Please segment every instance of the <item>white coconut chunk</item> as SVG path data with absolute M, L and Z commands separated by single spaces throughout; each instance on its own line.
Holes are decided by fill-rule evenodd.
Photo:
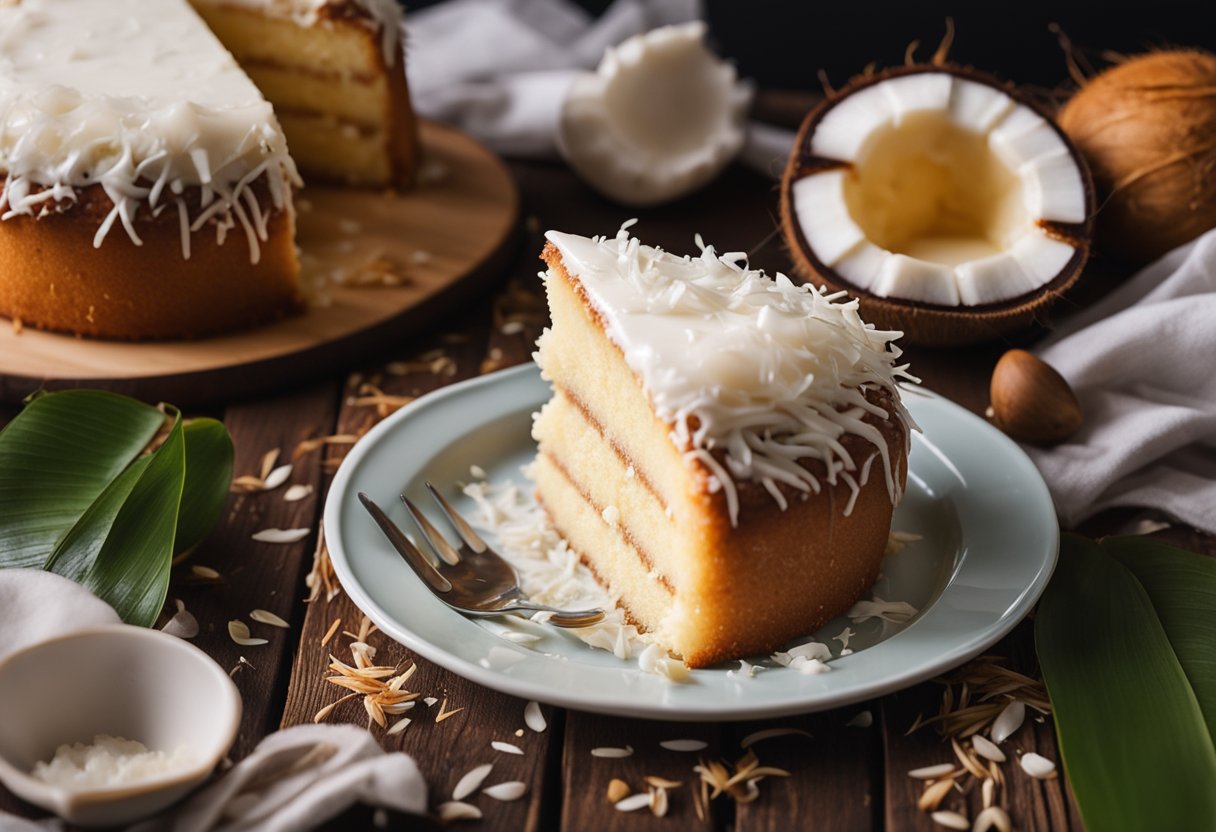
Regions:
M 892 255 L 889 251 L 866 241 L 863 242 L 835 264 L 833 268 L 852 285 L 863 290 L 871 290 L 882 271 L 885 263 Z
M 909 115 L 918 112 L 947 110 L 950 102 L 953 77 L 947 73 L 917 73 L 881 82 L 878 86 L 888 98 L 895 121 L 897 125 Z
M 1024 271 L 1037 286 L 1045 285 L 1058 275 L 1073 255 L 1075 249 L 1066 243 L 1047 236 L 1040 229 L 1028 233 L 1012 246 L 1009 253 L 1015 257 Z
M 955 267 L 955 271 L 960 301 L 964 306 L 976 306 L 1007 300 L 1032 291 L 1042 285 L 1024 271 L 1017 258 L 1010 252 L 1003 252 L 988 257 L 962 263 Z
M 1046 154 L 1033 159 L 1023 165 L 1019 172 L 1024 184 L 1024 201 L 1028 214 L 1045 220 L 1067 223 L 1083 223 L 1086 216 L 1085 188 L 1078 167 L 1066 148 L 1062 146 L 1057 152 Z
M 795 207 L 807 243 L 825 265 L 834 267 L 839 260 L 865 239 L 865 234 L 852 218 L 844 194 L 844 171 L 839 169 L 826 171 L 805 177 L 794 183 L 792 190 Z
M 893 254 L 884 264 L 884 268 L 872 290 L 874 294 L 884 297 L 894 297 L 947 306 L 959 306 L 959 293 L 954 268 L 946 265 L 917 259 L 901 254 Z
M 677 198 L 710 182 L 743 147 L 752 86 L 738 79 L 733 65 L 718 58 L 704 46 L 705 23 L 698 22 L 662 27 L 631 38 L 607 50 L 596 72 L 578 75 L 568 88 L 559 120 L 557 146 L 576 173 L 606 196 L 629 205 L 653 205 Z
M 989 133 L 989 146 L 1011 170 L 1018 170 L 1025 164 L 1037 158 L 1059 152 L 1067 152 L 1066 146 L 1057 131 L 1051 124 L 1028 107 L 1019 105 L 1011 114 Z
M 836 104 L 824 116 L 816 128 L 811 140 L 810 150 L 813 155 L 838 161 L 855 161 L 865 140 L 876 130 L 894 119 L 891 102 L 880 84 L 861 90 Z
M 1015 104 L 1012 98 L 1000 90 L 990 86 L 960 78 L 956 78 L 952 87 L 950 103 L 950 118 L 953 123 L 972 132 L 986 134 L 1014 108 Z

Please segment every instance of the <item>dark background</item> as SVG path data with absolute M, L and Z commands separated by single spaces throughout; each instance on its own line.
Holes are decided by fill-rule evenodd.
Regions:
M 741 74 L 770 89 L 822 90 L 818 76 L 822 68 L 833 85 L 839 87 L 873 61 L 880 67 L 902 64 L 908 43 L 919 40 L 918 59 L 927 60 L 943 37 L 946 17 L 954 18 L 955 38 L 950 54 L 953 61 L 986 70 L 1013 82 L 1053 88 L 1069 81 L 1064 53 L 1049 26 L 1055 22 L 1072 41 L 1080 57 L 1103 67 L 1103 52 L 1130 54 L 1165 46 L 1197 46 L 1216 51 L 1216 2 L 1075 3 L 1028 0 L 1021 2 L 862 2 L 858 0 L 706 0 L 705 7 L 715 50 L 735 61 Z M 577 4 L 597 14 L 609 5 L 611 0 L 576 0 Z M 432 5 L 438 0 L 406 0 L 409 9 Z

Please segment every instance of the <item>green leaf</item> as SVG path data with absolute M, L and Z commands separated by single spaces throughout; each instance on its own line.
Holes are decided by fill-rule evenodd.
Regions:
M 183 552 L 201 543 L 222 514 L 232 480 L 234 451 L 231 439 L 224 425 L 215 419 L 203 418 L 193 420 L 184 425 L 186 474 L 176 535 L 175 552 Z
M 41 395 L 33 400 L 0 432 L 0 534 L 0 567 L 42 567 L 63 534 L 77 522 L 89 506 L 146 446 L 164 422 L 164 413 L 132 399 L 102 391 L 76 390 Z
M 1204 714 L 1209 734 L 1216 739 L 1216 559 L 1172 547 L 1146 537 L 1127 536 L 1105 538 L 1100 545 L 1132 571 L 1145 588 Z
M 161 610 L 166 595 L 185 478 L 186 455 L 184 433 L 179 415 L 164 444 L 151 456 L 131 466 L 69 532 L 48 563 L 47 568 L 78 581 L 114 607 L 124 622 L 151 627 Z
M 1073 535 L 1064 535 L 1058 567 L 1040 603 L 1035 626 L 1037 653 L 1052 703 L 1064 766 L 1087 828 L 1097 830 L 1216 829 L 1216 751 L 1200 706 L 1145 588 L 1127 567 L 1089 540 Z

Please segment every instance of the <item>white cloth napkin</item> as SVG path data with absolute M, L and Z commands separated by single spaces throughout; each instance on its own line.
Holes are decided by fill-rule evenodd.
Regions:
M 427 117 L 456 125 L 503 155 L 555 159 L 558 116 L 569 85 L 578 72 L 596 68 L 607 47 L 659 26 L 701 19 L 701 0 L 617 0 L 596 20 L 567 0 L 456 0 L 409 14 L 406 68 L 415 110 Z M 781 170 L 793 142 L 794 132 L 753 124 L 740 159 L 768 176 Z
M 1036 352 L 1061 373 L 1078 395 L 1086 420 L 1078 435 L 1052 449 L 1026 448 L 1047 481 L 1063 523 L 1073 525 L 1103 509 L 1116 506 L 1155 508 L 1205 532 L 1216 534 L 1216 233 L 1215 229 L 1148 266 L 1118 290 L 1070 320 Z
M 359 802 L 375 807 L 422 815 L 426 810 L 426 784 L 413 759 L 402 753 L 385 753 L 365 729 L 347 725 L 305 725 L 282 730 L 265 737 L 250 755 L 202 791 L 158 817 L 137 827 L 142 832 L 243 832 L 254 829 L 281 832 L 310 829 Z M 83 587 L 54 573 L 25 569 L 0 569 L 0 660 L 15 651 L 50 638 L 94 627 L 122 622 L 114 610 Z M 44 832 L 66 828 L 58 819 L 32 822 L 0 812 L 0 832 Z

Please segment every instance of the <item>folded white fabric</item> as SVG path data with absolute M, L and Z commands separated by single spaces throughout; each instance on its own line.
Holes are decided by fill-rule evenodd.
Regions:
M 1114 506 L 1155 508 L 1208 533 L 1216 533 L 1216 268 L 1216 233 L 1215 229 L 1144 269 L 1124 286 L 1069 321 L 1036 352 L 1061 373 L 1078 395 L 1085 417 L 1084 426 L 1072 439 L 1051 449 L 1026 448 L 1047 481 L 1063 523 L 1073 525 L 1103 509 Z
M 59 636 L 93 627 L 121 623 L 119 616 L 109 605 L 75 582 L 53 573 L 34 569 L 0 569 L 0 652 L 0 660 L 25 647 Z
M 557 157 L 556 135 L 560 110 L 570 83 L 578 72 L 596 68 L 607 47 L 656 27 L 701 19 L 702 12 L 700 0 L 617 0 L 596 20 L 567 0 L 454 0 L 410 15 L 406 66 L 415 110 L 423 116 L 454 124 L 505 155 L 536 158 Z M 794 132 L 772 128 L 750 131 L 741 159 L 766 174 L 778 171 L 793 142 Z
M 311 829 L 357 803 L 419 815 L 426 812 L 426 785 L 413 759 L 403 753 L 385 753 L 366 729 L 348 725 L 300 725 L 268 735 L 253 752 L 220 779 L 162 817 L 134 827 L 132 832 L 288 832 Z

